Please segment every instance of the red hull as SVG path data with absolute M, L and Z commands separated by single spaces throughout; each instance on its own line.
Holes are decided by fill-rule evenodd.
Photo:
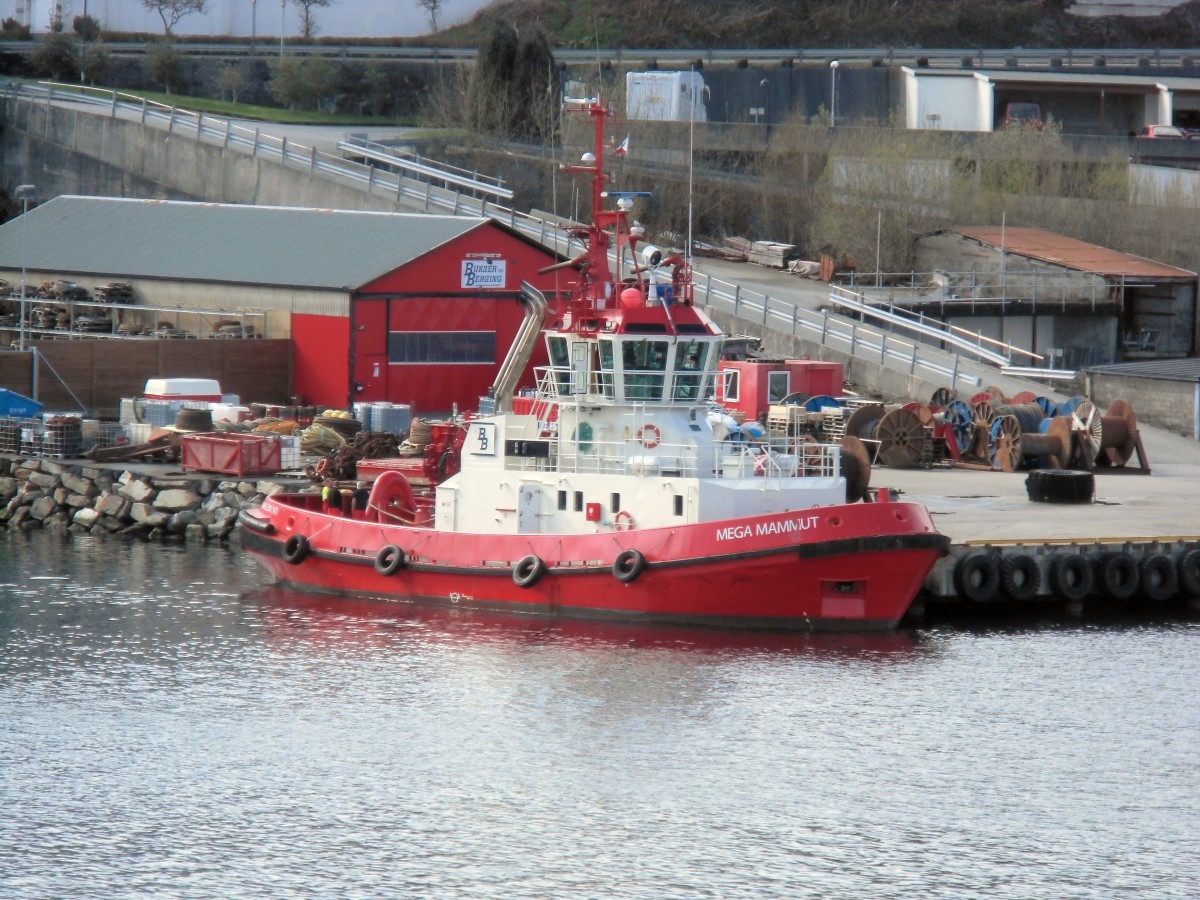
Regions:
M 924 507 L 901 503 L 856 504 L 672 528 L 589 534 L 467 534 L 346 519 L 309 509 L 299 497 L 269 499 L 261 510 L 243 512 L 243 543 L 282 583 L 310 591 L 401 599 L 539 614 L 762 627 L 787 627 L 865 630 L 893 628 L 903 616 L 936 560 L 946 551 L 947 539 L 936 532 Z M 533 556 L 544 565 L 544 574 L 534 572 Z M 645 563 L 629 563 L 635 549 Z M 396 549 L 404 551 L 401 563 L 395 564 Z

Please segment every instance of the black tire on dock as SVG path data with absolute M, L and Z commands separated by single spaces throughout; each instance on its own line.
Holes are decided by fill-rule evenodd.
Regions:
M 1094 584 L 1094 573 L 1092 567 L 1083 555 L 1076 553 L 1061 553 L 1055 555 L 1050 562 L 1049 575 L 1049 586 L 1053 594 L 1061 599 L 1069 601 L 1080 601 L 1087 597 L 1092 591 Z
M 1000 567 L 992 553 L 987 552 L 969 554 L 959 561 L 954 572 L 954 583 L 959 596 L 978 603 L 989 602 L 997 598 L 1000 587 Z
M 1153 603 L 1162 603 L 1173 599 L 1178 593 L 1179 583 L 1177 570 L 1172 560 L 1164 554 L 1152 554 L 1143 558 L 1139 565 L 1140 588 L 1142 596 Z
M 1026 602 L 1032 600 L 1037 596 L 1040 586 L 1040 570 L 1037 562 L 1033 557 L 1023 554 L 1006 555 L 1001 558 L 1000 567 L 1001 587 L 1004 594 L 1008 599 L 1018 602 Z
M 1026 486 L 1029 499 L 1034 502 L 1082 504 L 1092 502 L 1094 495 L 1094 476 L 1092 472 L 1086 471 L 1047 469 L 1038 469 L 1030 472 L 1026 479 Z
M 1200 597 L 1200 548 L 1194 548 L 1183 553 L 1177 563 L 1178 582 L 1181 590 L 1190 597 Z
M 1113 552 L 1102 555 L 1097 565 L 1096 576 L 1102 593 L 1110 600 L 1123 601 L 1131 599 L 1139 591 L 1139 569 L 1136 561 L 1131 554 L 1124 552 Z

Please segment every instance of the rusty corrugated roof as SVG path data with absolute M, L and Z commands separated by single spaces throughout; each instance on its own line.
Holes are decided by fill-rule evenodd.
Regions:
M 974 240 L 1002 249 L 1006 252 L 1076 270 L 1114 277 L 1169 279 L 1193 279 L 1197 273 L 1133 255 L 1105 248 L 1036 227 L 1019 227 L 979 226 L 975 227 L 959 227 L 952 230 Z

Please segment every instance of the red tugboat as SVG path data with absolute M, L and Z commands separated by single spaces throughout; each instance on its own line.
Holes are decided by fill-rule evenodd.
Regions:
M 947 543 L 921 505 L 887 501 L 888 491 L 877 491 L 877 502 L 849 502 L 841 447 L 785 439 L 756 445 L 727 434 L 708 406 L 724 335 L 693 303 L 689 261 L 641 245 L 628 220 L 629 198 L 606 194 L 603 167 L 605 106 L 595 99 L 567 102 L 567 110 L 594 122 L 594 151 L 564 170 L 591 179 L 592 223 L 572 230 L 586 250 L 561 266 L 578 272 L 569 297 L 551 310 L 541 293 L 523 284 L 527 316 L 493 384 L 495 409 L 467 421 L 460 470 L 438 485 L 433 502 L 420 502 L 402 473 L 387 470 L 374 482 L 365 511 L 326 510 L 314 493 L 279 494 L 241 515 L 243 544 L 284 584 L 310 591 L 553 615 L 768 628 L 875 630 L 895 628 Z M 513 412 L 513 390 L 543 329 L 551 365 L 537 371 L 536 394 L 528 412 Z

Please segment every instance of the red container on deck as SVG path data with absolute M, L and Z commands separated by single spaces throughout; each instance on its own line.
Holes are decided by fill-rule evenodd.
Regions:
M 219 434 L 213 433 L 184 435 L 181 441 L 181 468 L 186 471 L 199 471 L 238 476 L 269 474 L 281 471 L 281 448 L 279 439 L 272 435 L 236 433 Z

